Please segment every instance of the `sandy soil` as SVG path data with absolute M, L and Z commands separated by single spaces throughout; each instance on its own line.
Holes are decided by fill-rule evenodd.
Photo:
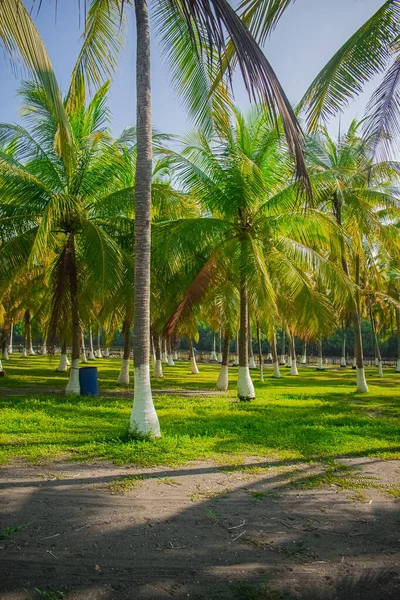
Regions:
M 287 484 L 294 478 L 303 479 L 322 470 L 322 465 L 303 465 L 253 459 L 250 463 L 262 467 L 261 472 L 245 473 L 208 462 L 192 463 L 179 469 L 118 467 L 106 463 L 84 464 L 64 462 L 32 467 L 17 463 L 0 468 L 0 532 L 11 526 L 27 525 L 9 537 L 0 538 L 0 599 L 5 600 L 23 600 L 30 598 L 85 600 L 231 599 L 274 600 L 286 598 L 360 600 L 388 600 L 400 598 L 400 535 L 399 502 L 381 489 L 348 491 L 333 485 L 312 489 L 298 489 Z M 368 459 L 351 459 L 341 461 L 391 487 L 400 484 L 399 462 Z M 124 492 L 113 491 L 112 480 L 140 475 L 145 479 L 135 480 L 135 487 Z

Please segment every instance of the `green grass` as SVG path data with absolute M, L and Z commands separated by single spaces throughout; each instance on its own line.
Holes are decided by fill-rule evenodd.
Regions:
M 200 375 L 191 375 L 188 363 L 179 363 L 174 367 L 165 367 L 165 379 L 152 381 L 154 390 L 177 389 L 176 395 L 156 395 L 155 400 L 163 435 L 159 440 L 136 440 L 126 434 L 133 396 L 107 397 L 120 389 L 115 383 L 121 362 L 116 359 L 98 359 L 100 387 L 106 397 L 90 398 L 55 395 L 66 385 L 67 375 L 54 372 L 58 361 L 40 357 L 23 359 L 14 355 L 5 365 L 6 377 L 0 380 L 0 461 L 4 463 L 14 458 L 23 458 L 33 462 L 63 458 L 79 460 L 108 459 L 118 464 L 131 463 L 140 466 L 164 465 L 177 466 L 193 459 L 214 459 L 224 464 L 241 465 L 246 457 L 286 460 L 333 459 L 338 456 L 363 456 L 398 457 L 400 453 L 398 430 L 400 375 L 387 370 L 383 379 L 378 378 L 376 368 L 367 371 L 370 394 L 364 395 L 355 392 L 355 373 L 351 369 L 319 372 L 309 369 L 300 369 L 300 377 L 290 377 L 284 368 L 282 380 L 273 380 L 270 368 L 265 371 L 265 382 L 261 385 L 257 371 L 253 376 L 258 399 L 248 403 L 236 402 L 235 380 L 238 369 L 230 369 L 231 386 L 228 395 L 190 397 L 179 395 L 179 390 L 196 391 L 214 390 L 219 368 L 213 365 L 200 365 Z M 260 468 L 265 469 L 261 459 Z

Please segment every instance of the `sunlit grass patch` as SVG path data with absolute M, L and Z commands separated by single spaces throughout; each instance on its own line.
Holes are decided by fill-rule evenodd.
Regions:
M 386 370 L 383 379 L 372 379 L 369 395 L 355 393 L 354 371 L 328 370 L 322 373 L 309 369 L 300 369 L 298 377 L 283 377 L 279 380 L 273 379 L 271 370 L 265 369 L 265 382 L 260 384 L 258 372 L 252 372 L 257 395 L 256 400 L 245 404 L 236 401 L 236 368 L 230 368 L 231 381 L 228 395 L 207 396 L 206 390 L 214 391 L 219 369 L 217 365 L 200 365 L 200 375 L 191 375 L 189 363 L 179 363 L 174 367 L 166 367 L 164 380 L 153 380 L 153 390 L 162 392 L 154 398 L 160 420 L 163 437 L 157 440 L 135 438 L 127 434 L 133 397 L 128 391 L 119 392 L 116 383 L 121 361 L 114 359 L 98 359 L 100 389 L 114 390 L 108 397 L 67 397 L 61 394 L 68 375 L 55 372 L 56 362 L 43 357 L 20 358 L 14 357 L 5 363 L 6 377 L 0 380 L 0 462 L 5 462 L 17 456 L 33 462 L 41 462 L 63 457 L 75 460 L 111 460 L 118 464 L 133 464 L 137 466 L 181 465 L 191 460 L 212 459 L 228 470 L 257 475 L 268 469 L 284 468 L 284 461 L 332 460 L 340 456 L 361 456 L 398 457 L 400 453 L 398 431 L 400 375 Z M 21 373 L 26 381 L 35 382 L 21 394 Z M 260 458 L 260 464 L 246 464 L 250 458 Z M 176 393 L 163 393 L 176 388 Z M 10 390 L 15 390 L 15 395 L 9 396 Z

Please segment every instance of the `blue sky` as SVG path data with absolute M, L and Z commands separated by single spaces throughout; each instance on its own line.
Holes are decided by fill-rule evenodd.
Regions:
M 347 38 L 370 16 L 382 5 L 382 0 L 298 0 L 286 12 L 264 48 L 265 53 L 276 72 L 291 102 L 296 103 L 320 69 Z M 68 87 L 69 77 L 80 47 L 79 36 L 78 0 L 58 0 L 57 20 L 55 20 L 55 0 L 43 0 L 41 13 L 34 19 L 45 42 L 61 87 L 65 91 Z M 168 80 L 168 72 L 156 40 L 153 34 L 152 65 L 153 116 L 155 128 L 164 132 L 182 134 L 190 129 L 190 123 Z M 135 117 L 135 34 L 133 11 L 130 11 L 128 37 L 111 90 L 109 102 L 112 114 L 112 129 L 115 136 L 127 125 L 134 123 Z M 5 56 L 0 54 L 0 73 L 1 89 L 0 120 L 7 122 L 19 121 L 17 92 L 19 81 Z M 354 116 L 361 117 L 366 102 L 377 82 L 367 86 L 364 94 L 347 109 L 341 119 L 344 128 Z M 246 93 L 239 82 L 235 89 L 235 103 L 244 110 L 249 105 Z M 337 122 L 331 122 L 330 128 L 334 133 L 338 126 Z M 31 8 L 32 0 L 24 0 L 27 7 Z

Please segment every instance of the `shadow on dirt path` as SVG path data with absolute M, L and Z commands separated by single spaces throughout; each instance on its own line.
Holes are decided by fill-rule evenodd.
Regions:
M 178 469 L 153 469 L 118 468 L 107 463 L 83 464 L 59 462 L 40 467 L 17 464 L 0 469 L 0 504 L 2 512 L 0 531 L 0 599 L 21 600 L 40 597 L 33 589 L 54 594 L 46 598 L 73 600 L 155 600 L 160 599 L 281 600 L 290 598 L 340 600 L 393 600 L 400 597 L 399 514 L 396 499 L 379 488 L 346 490 L 335 484 L 303 489 L 324 472 L 324 466 L 276 462 L 262 460 L 239 468 L 218 466 L 213 463 L 193 463 Z M 399 485 L 400 476 L 397 462 L 356 458 L 339 461 L 359 472 L 362 468 L 362 477 L 379 485 Z

